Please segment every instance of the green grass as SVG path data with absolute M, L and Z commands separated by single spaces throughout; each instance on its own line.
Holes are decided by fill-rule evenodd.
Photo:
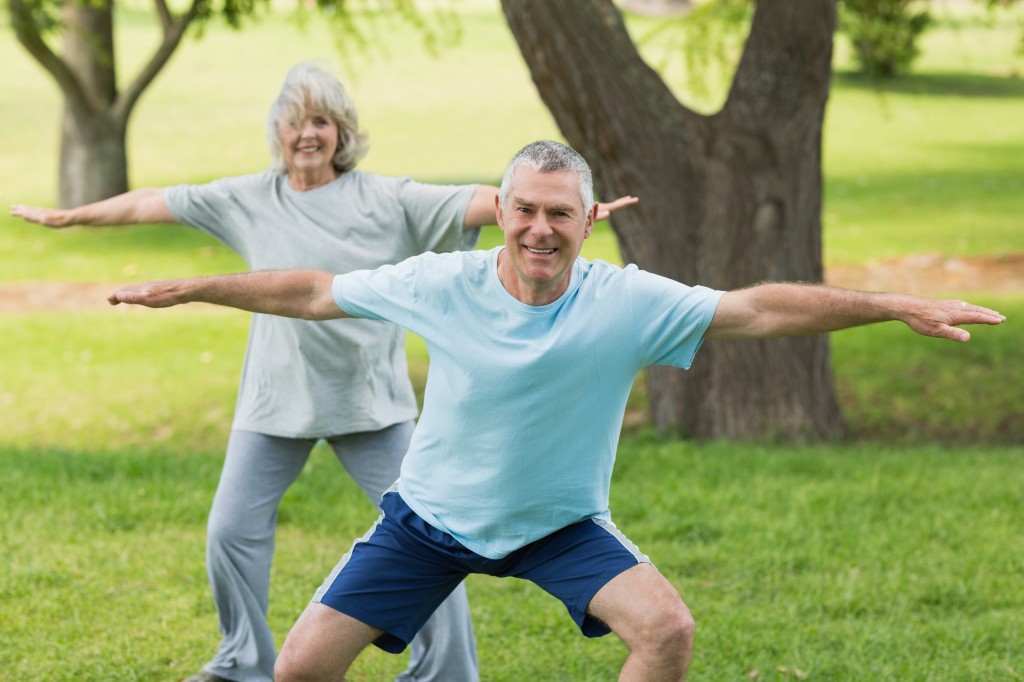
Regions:
M 981 443 L 1024 443 L 1024 400 L 1018 368 L 1024 366 L 1024 346 L 1021 342 L 1020 320 L 1024 318 L 1024 300 L 1020 297 L 981 298 L 977 303 L 992 306 L 1007 315 L 1008 321 L 999 328 L 971 327 L 972 340 L 964 346 L 932 339 L 921 339 L 900 323 L 857 328 L 831 335 L 837 394 L 849 425 L 856 438 L 891 443 L 938 442 L 956 446 Z
M 793 680 L 797 669 L 813 680 L 1010 680 L 1024 674 L 1024 567 L 1020 518 L 1024 513 L 1018 473 L 1024 461 L 1021 448 L 859 447 L 766 448 L 723 444 L 696 445 L 641 436 L 622 444 L 611 503 L 618 523 L 680 588 L 699 622 L 693 680 L 756 679 Z M 205 516 L 218 470 L 220 450 L 35 448 L 26 450 L 0 447 L 5 528 L 0 545 L 8 566 L 0 578 L 0 617 L 6 626 L 0 661 L 8 680 L 177 680 L 202 665 L 216 639 L 215 618 L 205 586 L 202 550 Z M 474 576 L 469 585 L 485 681 L 613 679 L 625 652 L 614 637 L 588 641 L 577 633 L 560 604 L 527 583 Z M 373 511 L 325 450 L 318 450 L 282 505 L 269 620 L 280 639 L 349 541 L 372 523 Z M 373 651 L 358 661 L 352 681 L 382 680 L 400 670 L 405 659 Z

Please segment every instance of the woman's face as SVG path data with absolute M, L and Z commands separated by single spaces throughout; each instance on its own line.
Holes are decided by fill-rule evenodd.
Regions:
M 332 159 L 338 145 L 338 128 L 330 117 L 316 111 L 307 111 L 302 119 L 297 121 L 279 121 L 277 126 L 286 166 L 290 175 L 329 175 L 333 178 L 336 174 L 332 165 Z

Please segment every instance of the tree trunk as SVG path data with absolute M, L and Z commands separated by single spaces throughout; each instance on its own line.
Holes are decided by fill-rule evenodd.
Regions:
M 123 193 L 128 189 L 126 142 L 126 131 L 124 125 L 104 112 L 79 111 L 66 101 L 63 115 L 60 152 L 59 205 L 65 208 L 76 207 Z
M 82 97 L 65 97 L 61 133 L 59 191 L 59 204 L 63 207 L 73 207 L 107 198 L 128 191 L 126 143 L 126 118 L 113 111 L 117 96 L 113 30 L 112 2 L 108 1 L 99 3 L 76 0 L 64 5 L 62 18 L 69 28 L 64 31 L 64 62 L 78 80 Z
M 821 131 L 829 85 L 835 4 L 818 0 L 760 0 L 726 106 L 716 115 L 704 117 L 681 105 L 638 54 L 610 0 L 502 0 L 505 14 L 541 95 L 568 142 L 592 163 L 599 196 L 639 195 L 641 203 L 615 215 L 613 222 L 625 261 L 686 283 L 733 289 L 766 280 L 821 282 Z M 766 341 L 712 341 L 703 348 L 690 371 L 661 367 L 648 370 L 648 391 L 653 421 L 660 428 L 702 438 L 813 440 L 839 438 L 845 430 L 834 392 L 827 335 Z

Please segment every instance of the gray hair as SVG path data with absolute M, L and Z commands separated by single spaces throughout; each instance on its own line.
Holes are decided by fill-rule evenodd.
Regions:
M 584 212 L 589 212 L 594 206 L 593 189 L 593 182 L 591 170 L 585 159 L 571 147 L 555 141 L 542 140 L 531 143 L 523 148 L 513 157 L 506 170 L 499 191 L 499 201 L 502 208 L 506 208 L 511 189 L 513 173 L 520 165 L 527 165 L 539 172 L 577 172 L 579 177 L 579 193 Z
M 338 146 L 332 159 L 332 165 L 340 173 L 352 170 L 369 149 L 368 136 L 359 130 L 357 112 L 354 104 L 337 78 L 312 62 L 305 62 L 292 67 L 287 74 L 280 92 L 271 106 L 267 122 L 267 139 L 272 159 L 271 170 L 277 173 L 285 173 L 287 169 L 277 125 L 283 121 L 299 121 L 311 110 L 322 113 L 332 120 L 338 128 Z

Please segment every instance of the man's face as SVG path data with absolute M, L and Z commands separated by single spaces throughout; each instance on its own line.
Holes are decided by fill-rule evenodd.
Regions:
M 596 214 L 596 205 L 584 207 L 581 203 L 578 172 L 540 172 L 524 164 L 515 169 L 506 206 L 497 205 L 497 221 L 504 233 L 505 250 L 499 263 L 499 272 L 502 282 L 512 295 L 529 305 L 543 305 L 556 299 L 568 288 L 572 265 L 579 254 L 584 240 L 591 234 Z

